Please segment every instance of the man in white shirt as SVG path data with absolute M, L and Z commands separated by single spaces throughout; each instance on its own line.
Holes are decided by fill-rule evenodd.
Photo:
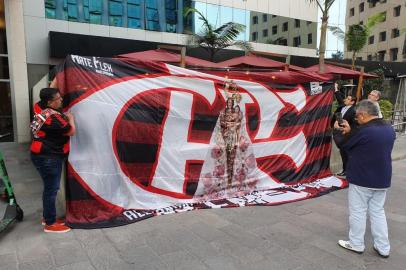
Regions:
M 380 107 L 378 102 L 381 96 L 381 92 L 377 90 L 372 90 L 368 95 L 368 100 L 373 102 L 378 108 L 379 116 L 379 118 L 383 118 L 383 116 L 381 112 Z

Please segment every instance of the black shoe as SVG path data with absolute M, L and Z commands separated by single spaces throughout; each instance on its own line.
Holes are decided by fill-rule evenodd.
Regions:
M 346 176 L 346 175 L 345 171 L 343 171 L 339 173 L 338 172 L 337 176 Z
M 385 255 L 381 253 L 380 252 L 376 247 L 375 249 L 375 245 L 373 248 L 378 255 L 383 258 L 389 258 L 389 254 L 387 255 Z

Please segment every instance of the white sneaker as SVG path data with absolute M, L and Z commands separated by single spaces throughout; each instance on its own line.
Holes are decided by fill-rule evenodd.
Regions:
M 354 252 L 360 254 L 361 254 L 365 251 L 363 250 L 361 250 L 354 247 L 350 244 L 350 241 L 340 240 L 338 242 L 339 247 L 340 245 L 341 247 Z
M 383 258 L 389 258 L 389 253 L 387 254 L 382 253 L 374 246 L 373 248 L 378 255 Z

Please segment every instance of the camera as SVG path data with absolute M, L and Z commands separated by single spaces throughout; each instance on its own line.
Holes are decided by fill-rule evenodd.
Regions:
M 340 112 L 336 112 L 335 115 L 337 121 L 339 126 L 342 127 L 344 126 L 343 121 L 342 113 Z

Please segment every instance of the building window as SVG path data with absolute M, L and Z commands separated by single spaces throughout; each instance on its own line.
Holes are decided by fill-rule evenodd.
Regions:
M 395 17 L 399 17 L 400 16 L 401 6 L 400 5 L 396 7 L 395 7 L 393 11 L 393 16 Z
M 277 17 L 277 15 L 272 15 L 272 19 L 273 18 Z
M 286 46 L 287 46 L 287 39 L 280 39 L 279 41 L 279 45 Z
M 368 61 L 372 61 L 372 55 L 368 55 L 367 58 Z
M 358 61 L 362 61 L 362 57 L 356 57 L 357 62 Z
M 121 27 L 123 22 L 122 17 L 123 19 L 123 5 L 120 0 L 110 0 L 109 3 L 109 25 Z M 121 2 L 116 2 L 119 1 Z
M 145 17 L 145 29 L 147 30 L 160 31 L 159 17 L 157 0 L 146 0 L 145 3 L 145 10 L 146 8 Z
M 350 17 L 354 16 L 355 13 L 354 8 L 351 8 L 349 14 L 350 12 Z
M 252 21 L 253 19 L 253 24 L 258 24 L 258 16 L 253 16 Z
M 363 2 L 359 4 L 359 11 L 360 13 L 364 11 L 364 2 Z
M 56 17 L 56 0 L 45 0 L 45 14 L 47 18 L 55 19 Z
M 277 34 L 277 31 L 278 27 L 279 26 L 276 25 L 272 26 L 272 34 L 275 35 Z
M 385 57 L 385 55 L 386 51 L 384 50 L 382 51 L 378 51 L 378 61 L 384 61 Z
M 391 61 L 397 61 L 398 52 L 398 48 L 393 48 L 391 49 L 390 50 L 390 55 Z
M 376 2 L 378 1 L 370 1 L 369 4 L 369 8 L 372 8 L 376 6 Z
M 268 37 L 268 29 L 263 29 L 262 33 L 263 37 Z
M 103 1 L 101 0 L 83 0 L 83 10 L 84 20 L 85 22 L 89 22 L 93 24 L 101 24 L 102 22 L 103 5 Z
M 284 32 L 288 31 L 288 22 L 284 22 L 286 23 L 283 23 L 282 27 L 282 31 Z
M 253 32 L 252 35 L 252 41 L 256 41 L 258 38 L 258 32 Z
M 368 44 L 374 44 L 374 36 L 370 36 L 368 39 Z
M 380 32 L 379 35 L 379 41 L 381 42 L 386 41 L 386 31 L 382 31 L 384 32 Z
M 393 30 L 392 28 L 391 34 L 391 38 L 396 38 L 400 36 L 400 30 L 398 28 L 394 28 Z
M 263 14 L 262 17 L 263 22 L 267 22 L 268 20 L 268 14 Z
M 295 26 L 296 28 L 300 28 L 300 20 L 299 19 L 295 19 Z
M 293 46 L 295 47 L 299 47 L 301 45 L 301 41 L 300 36 L 296 36 L 298 37 L 294 37 L 293 40 Z
M 385 22 L 386 20 L 386 15 L 387 15 L 386 11 L 382 13 L 384 14 L 384 16 L 382 22 Z
M 141 28 L 141 5 L 140 0 L 127 0 L 127 18 L 128 16 L 127 23 L 129 28 Z
M 78 11 L 77 0 L 65 0 L 63 4 L 64 18 L 65 18 L 70 21 L 78 21 Z
M 308 44 L 312 44 L 312 35 L 310 32 L 308 35 Z
M 165 0 L 165 7 L 166 27 L 166 32 L 171 32 L 176 33 L 177 21 L 177 15 L 178 17 L 177 10 L 178 8 L 176 0 Z
M 359 25 L 363 25 L 363 21 L 361 21 L 360 20 Z

